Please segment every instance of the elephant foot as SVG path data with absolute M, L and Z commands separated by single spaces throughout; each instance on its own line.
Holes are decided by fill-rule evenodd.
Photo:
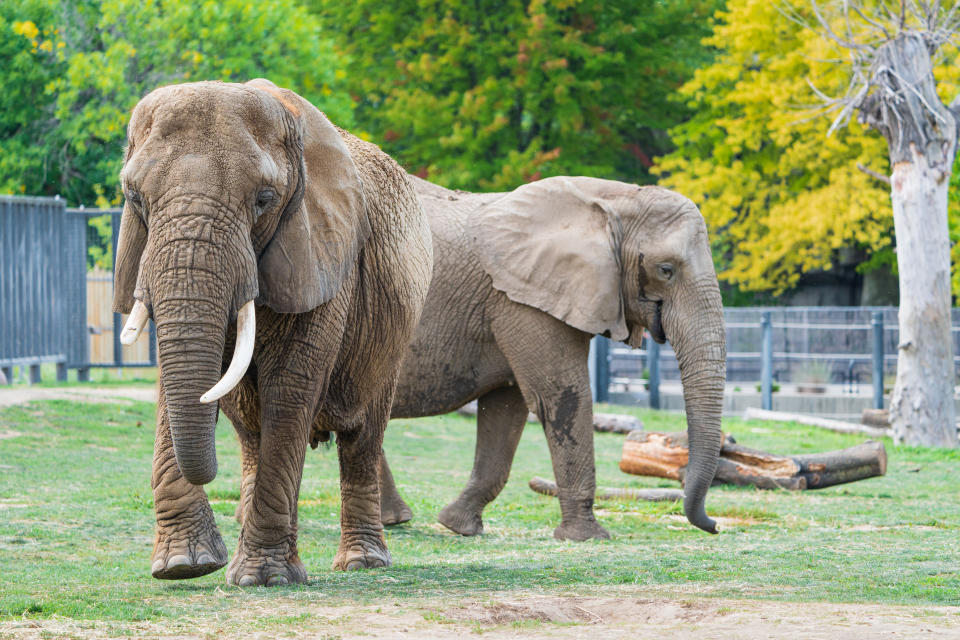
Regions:
M 456 502 L 446 506 L 438 515 L 438 522 L 454 532 L 464 536 L 472 536 L 484 534 L 484 528 L 480 511 L 469 510 L 462 507 Z
M 283 544 L 276 548 L 246 549 L 241 531 L 241 539 L 236 553 L 229 565 L 226 577 L 227 583 L 241 587 L 256 586 L 280 586 L 306 583 L 307 579 L 306 571 L 295 549 L 291 552 L 289 544 Z
M 605 529 L 594 520 L 580 520 L 571 522 L 563 522 L 555 529 L 553 534 L 556 539 L 560 540 L 583 541 L 591 539 L 608 539 L 611 537 L 608 531 Z
M 392 564 L 391 556 L 381 535 L 379 536 L 365 536 L 346 542 L 341 538 L 340 546 L 334 560 L 333 569 L 344 571 L 386 567 Z
M 385 501 L 381 503 L 381 521 L 383 525 L 389 526 L 401 524 L 410 521 L 413 516 L 412 510 L 402 499 L 398 498 L 395 500 Z
M 185 532 L 177 531 L 160 530 L 157 535 L 157 539 L 152 557 L 151 573 L 154 578 L 168 580 L 186 579 L 198 577 L 214 572 L 227 564 L 228 557 L 226 547 L 220 534 L 212 520 L 211 513 L 211 521 L 201 528 Z

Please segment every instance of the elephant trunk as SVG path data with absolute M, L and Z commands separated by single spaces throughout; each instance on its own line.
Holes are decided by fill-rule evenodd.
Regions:
M 218 300 L 216 295 L 189 297 L 178 295 L 168 299 L 164 297 L 154 297 L 154 315 L 157 327 L 158 355 L 175 456 L 182 475 L 189 482 L 196 485 L 206 484 L 216 478 L 217 468 L 214 437 L 218 411 L 218 403 L 200 403 L 201 396 L 217 382 L 220 376 L 225 338 L 226 304 Z
M 668 336 L 676 353 L 681 374 L 688 426 L 689 460 L 684 481 L 684 512 L 691 524 L 710 533 L 717 533 L 716 522 L 705 514 L 705 498 L 714 478 L 722 444 L 721 419 L 726 371 L 725 327 L 719 289 L 715 279 L 706 278 L 687 287 L 676 300 L 676 306 L 669 315 L 672 321 Z

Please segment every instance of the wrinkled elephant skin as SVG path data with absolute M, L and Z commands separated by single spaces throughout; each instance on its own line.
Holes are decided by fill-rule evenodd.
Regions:
M 595 484 L 591 397 L 587 364 L 589 339 L 599 333 L 639 348 L 644 328 L 659 342 L 669 339 L 678 355 L 686 403 L 691 460 L 685 487 L 685 513 L 692 524 L 715 533 L 715 523 L 705 514 L 704 501 L 715 471 L 721 443 L 720 423 L 725 372 L 725 333 L 721 302 L 704 220 L 692 201 L 666 189 L 581 177 L 556 177 L 531 183 L 509 193 L 479 194 L 451 191 L 412 177 L 431 225 L 435 254 L 434 275 L 416 336 L 405 357 L 391 417 L 439 415 L 478 399 L 477 438 L 474 467 L 464 491 L 438 515 L 441 523 L 464 536 L 483 533 L 482 511 L 506 483 L 528 410 L 536 412 L 545 430 L 559 493 L 561 522 L 554 536 L 574 540 L 609 537 L 593 516 Z M 385 459 L 381 468 L 383 521 L 390 523 L 408 520 L 412 513 L 397 492 Z
M 217 468 L 214 434 L 219 407 L 232 421 L 241 443 L 243 480 L 238 511 L 242 525 L 238 545 L 227 572 L 227 581 L 240 586 L 303 583 L 307 574 L 297 552 L 297 502 L 306 446 L 336 431 L 342 495 L 341 538 L 334 565 L 338 570 L 389 565 L 380 517 L 378 473 L 383 434 L 405 345 L 413 335 L 428 287 L 432 262 L 431 239 L 421 206 L 403 170 L 376 147 L 334 127 L 320 111 L 298 95 L 262 79 L 243 84 L 201 82 L 159 88 L 141 100 L 132 113 L 122 177 L 125 200 L 116 262 L 114 310 L 125 314 L 138 307 L 124 336 L 135 340 L 145 312 L 156 321 L 160 383 L 152 483 L 157 520 L 151 573 L 162 580 L 197 577 L 225 566 L 228 556 L 202 485 L 215 478 Z

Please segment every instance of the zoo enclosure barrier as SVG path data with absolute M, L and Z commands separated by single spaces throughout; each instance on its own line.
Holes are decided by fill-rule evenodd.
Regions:
M 78 380 L 87 381 L 92 367 L 135 367 L 156 365 L 155 330 L 151 321 L 146 358 L 130 359 L 134 351 L 118 342 L 123 319 L 110 311 L 113 347 L 108 356 L 92 359 L 90 344 L 96 334 L 103 334 L 102 327 L 90 324 L 88 316 L 91 282 L 108 280 L 99 286 L 104 291 L 97 306 L 103 307 L 102 299 L 112 297 L 112 274 L 104 273 L 98 276 L 89 272 L 94 250 L 108 257 L 111 264 L 119 230 L 120 210 L 67 209 L 62 198 L 0 196 L 0 369 L 9 383 L 13 382 L 13 367 L 28 370 L 30 383 L 41 382 L 41 364 L 56 364 L 56 378 L 66 381 L 68 368 L 78 369 Z
M 897 307 L 750 307 L 725 309 L 727 352 L 727 382 L 731 385 L 756 385 L 764 409 L 772 408 L 772 395 L 780 385 L 794 385 L 799 390 L 824 391 L 830 389 L 837 393 L 860 394 L 861 385 L 871 384 L 872 406 L 882 409 L 886 390 L 895 375 L 899 332 Z M 676 358 L 669 344 L 659 345 L 646 336 L 641 349 L 636 350 L 602 337 L 595 337 L 591 344 L 591 381 L 596 402 L 608 401 L 611 390 L 646 392 L 651 408 L 660 408 L 663 383 L 679 383 L 680 375 Z M 960 364 L 960 309 L 951 309 L 955 377 Z

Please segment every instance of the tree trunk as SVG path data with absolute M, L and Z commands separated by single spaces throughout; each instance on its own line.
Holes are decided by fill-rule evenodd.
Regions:
M 892 169 L 891 190 L 899 274 L 900 301 L 899 320 L 900 337 L 896 382 L 891 400 L 890 417 L 895 442 L 916 445 L 956 447 L 954 396 L 955 377 L 951 328 L 950 262 L 947 217 L 947 190 L 956 148 L 958 120 L 937 95 L 930 54 L 922 35 L 905 31 L 878 48 L 871 70 L 871 85 L 877 88 L 859 103 L 860 119 L 879 131 L 887 139 Z

